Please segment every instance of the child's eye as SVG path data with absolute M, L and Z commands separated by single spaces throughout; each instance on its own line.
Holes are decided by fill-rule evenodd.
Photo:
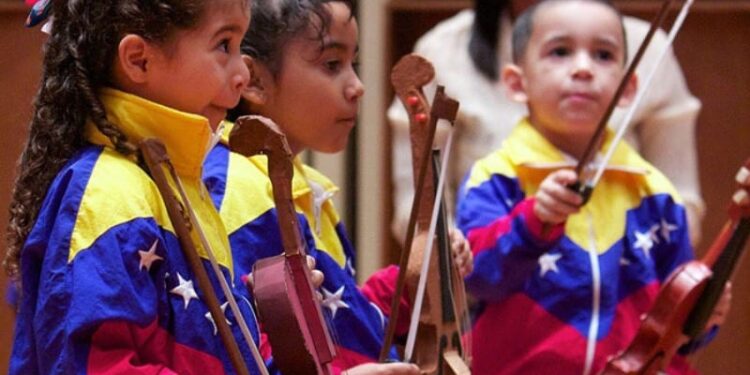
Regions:
M 614 55 L 612 52 L 605 50 L 597 50 L 594 55 L 597 60 L 604 61 L 610 61 L 614 59 Z
M 564 57 L 569 55 L 570 54 L 570 50 L 568 48 L 564 47 L 555 47 L 550 51 L 550 55 L 558 57 Z
M 230 40 L 228 39 L 222 39 L 217 46 L 217 49 L 221 50 L 223 52 L 228 53 L 230 49 Z
M 324 62 L 324 66 L 328 71 L 332 72 L 336 72 L 340 69 L 342 64 L 341 61 L 337 60 L 330 60 Z

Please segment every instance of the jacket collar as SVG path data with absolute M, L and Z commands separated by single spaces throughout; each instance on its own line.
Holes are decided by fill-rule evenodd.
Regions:
M 513 164 L 523 168 L 552 170 L 564 168 L 574 168 L 577 164 L 577 159 L 559 150 L 531 125 L 528 118 L 524 118 L 503 143 L 503 147 L 507 152 Z M 640 159 L 632 148 L 622 141 L 617 147 L 604 171 L 615 171 L 645 176 L 648 172 L 639 161 Z M 608 150 L 613 139 L 614 135 L 610 129 L 606 129 L 604 141 L 601 150 Z M 599 151 L 589 166 L 593 169 L 598 167 L 604 155 Z
M 107 114 L 107 119 L 127 137 L 129 141 L 137 145 L 141 141 L 148 138 L 156 138 L 162 141 L 178 174 L 188 177 L 201 178 L 202 163 L 212 144 L 213 132 L 205 117 L 176 110 L 125 92 L 109 88 L 103 88 L 99 96 Z M 93 122 L 89 121 L 86 126 L 86 138 L 94 144 L 112 147 L 111 140 L 97 129 Z

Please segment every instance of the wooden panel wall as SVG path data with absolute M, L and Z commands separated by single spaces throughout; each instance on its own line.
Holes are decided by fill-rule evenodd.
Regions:
M 733 177 L 742 162 L 750 156 L 750 67 L 750 1 L 697 0 L 675 44 L 675 52 L 685 73 L 691 91 L 702 100 L 703 106 L 697 130 L 701 184 L 708 212 L 703 223 L 704 239 L 698 249 L 699 256 L 726 220 L 726 209 L 733 186 Z M 734 279 L 734 300 L 729 319 L 712 345 L 692 359 L 703 374 L 750 374 L 750 299 L 745 296 L 750 295 L 750 261 L 745 260 L 738 266 L 739 270 Z M 389 5 L 390 23 L 389 44 L 391 66 L 402 55 L 410 52 L 416 39 L 440 20 L 452 15 L 461 9 L 472 6 L 472 2 L 465 0 L 426 0 L 422 1 L 392 0 Z M 660 1 L 614 1 L 624 13 L 650 20 L 657 13 Z M 392 250 L 391 259 L 396 259 L 398 243 L 391 238 Z M 389 104 L 392 93 L 385 93 Z M 389 159 L 390 150 L 383 157 Z M 385 191 L 392 191 L 390 184 Z
M 41 62 L 41 47 L 45 38 L 39 29 L 25 29 L 23 25 L 27 12 L 26 6 L 20 1 L 0 1 L 0 167 L 0 226 L 2 233 L 0 251 L 5 255 L 5 230 L 8 218 L 8 203 L 10 198 L 16 163 L 26 138 L 26 128 L 31 115 L 31 103 L 38 84 Z M 0 305 L 0 372 L 6 372 L 12 339 L 14 313 L 5 302 L 5 297 Z M 8 281 L 4 271 L 0 273 L 0 291 L 4 297 Z

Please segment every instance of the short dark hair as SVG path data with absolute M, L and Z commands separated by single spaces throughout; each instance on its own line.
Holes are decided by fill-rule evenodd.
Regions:
M 533 31 L 534 20 L 537 10 L 551 3 L 570 1 L 585 1 L 602 4 L 611 9 L 619 17 L 623 38 L 623 42 L 624 64 L 627 59 L 627 42 L 626 33 L 621 12 L 616 8 L 610 0 L 541 0 L 524 11 L 516 20 L 513 28 L 512 43 L 512 52 L 514 64 L 520 62 L 526 52 L 529 40 Z

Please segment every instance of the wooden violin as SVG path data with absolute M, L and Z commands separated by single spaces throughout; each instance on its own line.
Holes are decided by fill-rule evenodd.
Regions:
M 181 249 L 191 270 L 195 276 L 199 288 L 203 291 L 202 298 L 209 310 L 221 339 L 228 353 L 230 361 L 236 374 L 249 375 L 248 369 L 230 328 L 197 250 L 198 246 L 194 241 L 194 236 L 200 239 L 200 243 L 208 256 L 217 279 L 234 314 L 239 326 L 261 374 L 268 375 L 263 360 L 255 343 L 251 336 L 248 326 L 239 310 L 235 299 L 216 261 L 211 248 L 190 205 L 188 197 L 170 160 L 163 143 L 156 139 L 146 139 L 139 144 L 139 148 L 149 174 L 155 183 L 164 202 L 171 222 L 179 241 Z
M 230 135 L 229 145 L 232 150 L 248 157 L 260 154 L 266 155 L 283 246 L 283 255 L 258 260 L 253 267 L 254 283 L 253 291 L 259 318 L 272 346 L 274 359 L 283 374 L 324 375 L 332 374 L 331 363 L 335 355 L 335 349 L 321 311 L 319 298 L 311 284 L 311 274 L 306 262 L 306 253 L 300 233 L 298 219 L 292 200 L 293 156 L 285 137 L 271 120 L 257 116 L 245 116 L 238 119 Z
M 413 308 L 412 322 L 404 359 L 416 363 L 423 374 L 469 374 L 468 352 L 464 348 L 462 340 L 463 325 L 466 314 L 466 299 L 463 281 L 453 261 L 445 216 L 445 211 L 436 189 L 439 185 L 437 167 L 433 160 L 432 149 L 438 118 L 454 122 L 459 103 L 445 96 L 443 87 L 438 88 L 431 107 L 423 94 L 422 87 L 434 78 L 434 69 L 428 61 L 418 55 L 407 55 L 394 66 L 390 77 L 397 95 L 406 108 L 410 121 L 410 136 L 412 144 L 413 166 L 416 189 L 405 242 L 405 249 L 401 255 L 399 275 L 381 360 L 385 358 L 393 336 L 398 312 L 397 308 L 404 286 L 408 285 Z M 437 226 L 437 247 L 433 246 Z M 420 275 L 429 279 L 420 280 Z
M 729 210 L 729 219 L 702 259 L 688 262 L 676 269 L 663 284 L 652 308 L 642 320 L 641 325 L 632 342 L 624 351 L 608 361 L 602 375 L 629 374 L 653 375 L 666 368 L 679 347 L 703 333 L 710 318 L 740 257 L 750 234 L 750 189 L 746 187 L 737 190 L 732 199 Z M 746 186 L 750 180 L 750 158 L 737 174 L 737 182 Z

